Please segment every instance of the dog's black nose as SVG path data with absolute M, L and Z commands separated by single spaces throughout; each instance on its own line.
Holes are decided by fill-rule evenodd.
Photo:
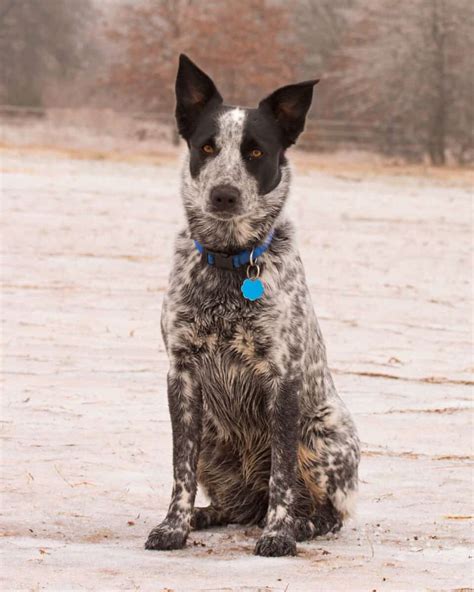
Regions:
M 241 196 L 239 189 L 230 185 L 220 185 L 213 188 L 210 193 L 210 199 L 211 211 L 225 213 L 234 213 L 238 212 L 240 208 Z

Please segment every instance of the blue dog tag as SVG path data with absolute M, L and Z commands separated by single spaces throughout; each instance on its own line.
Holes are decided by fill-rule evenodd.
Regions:
M 241 290 L 244 297 L 249 300 L 252 301 L 259 299 L 263 296 L 264 292 L 264 286 L 261 280 L 257 277 L 258 278 L 252 279 L 248 278 L 242 283 Z

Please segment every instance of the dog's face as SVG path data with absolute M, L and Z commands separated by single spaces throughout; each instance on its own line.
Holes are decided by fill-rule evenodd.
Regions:
M 176 114 L 179 132 L 188 144 L 189 152 L 183 173 L 183 191 L 185 208 L 192 236 L 211 250 L 235 250 L 262 241 L 271 229 L 286 200 L 290 175 L 285 153 L 286 149 L 295 142 L 304 127 L 306 114 L 311 104 L 314 80 L 281 88 L 262 101 L 255 110 L 226 106 L 211 79 L 185 56 L 181 54 L 176 86 L 177 105 Z

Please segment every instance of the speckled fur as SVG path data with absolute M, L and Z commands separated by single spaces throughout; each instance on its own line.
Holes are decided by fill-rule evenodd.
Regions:
M 347 409 L 337 393 L 327 365 L 325 348 L 294 238 L 293 227 L 283 211 L 290 184 L 290 169 L 285 159 L 281 166 L 281 181 L 263 200 L 259 195 L 255 179 L 246 171 L 239 148 L 248 110 L 228 108 L 218 112 L 217 156 L 208 162 L 193 179 L 187 159 L 183 166 L 182 193 L 188 225 L 178 235 L 168 291 L 162 311 L 162 331 L 169 358 L 168 393 L 173 432 L 174 487 L 166 520 L 152 530 L 145 546 L 150 549 L 173 549 L 183 547 L 191 527 L 197 529 L 230 523 L 259 524 L 264 527 L 254 552 L 265 556 L 296 554 L 296 541 L 338 530 L 351 511 L 357 489 L 359 446 L 356 431 Z M 270 248 L 260 259 L 265 296 L 254 302 L 243 299 L 240 288 L 246 269 L 229 271 L 206 265 L 193 245 L 193 237 L 205 243 L 209 249 L 232 252 L 260 243 L 272 227 L 276 230 Z M 210 188 L 223 182 L 240 188 L 244 212 L 233 220 L 220 220 L 205 212 Z M 198 481 L 211 500 L 208 508 L 193 508 Z

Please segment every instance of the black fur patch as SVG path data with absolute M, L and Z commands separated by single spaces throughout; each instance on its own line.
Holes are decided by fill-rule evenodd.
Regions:
M 259 194 L 264 195 L 272 190 L 281 182 L 281 165 L 285 163 L 280 130 L 274 118 L 269 115 L 266 110 L 261 108 L 248 110 L 243 133 L 241 151 L 247 170 L 258 180 Z M 260 149 L 264 154 L 260 159 L 252 159 L 249 155 L 254 148 Z

